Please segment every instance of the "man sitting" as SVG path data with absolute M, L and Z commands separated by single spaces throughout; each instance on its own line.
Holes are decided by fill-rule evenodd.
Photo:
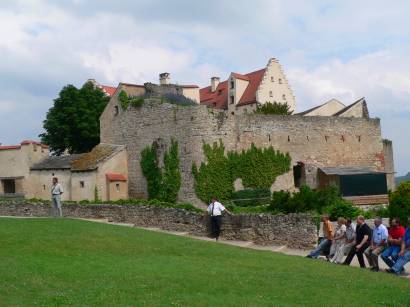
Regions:
M 310 254 L 305 257 L 309 258 L 318 258 L 322 251 L 327 250 L 329 249 L 332 243 L 333 237 L 333 226 L 329 219 L 329 215 L 322 215 L 321 221 L 323 222 L 323 231 L 324 237 L 315 250 L 313 250 Z
M 366 267 L 363 256 L 364 251 L 368 248 L 370 244 L 370 240 L 372 232 L 370 227 L 366 224 L 363 216 L 359 216 L 357 219 L 356 234 L 356 243 L 354 247 L 350 251 L 343 264 L 346 265 L 350 265 L 351 262 L 356 254 L 361 268 L 365 268 Z
M 352 224 L 352 220 L 347 218 L 346 223 L 346 231 L 345 235 L 346 237 L 345 241 L 336 252 L 334 256 L 331 260 L 331 262 L 339 264 L 342 263 L 343 257 L 349 253 L 352 248 L 355 244 L 355 238 L 356 236 L 355 229 Z
M 399 253 L 399 257 L 396 262 L 391 268 L 387 270 L 387 272 L 392 273 L 394 273 L 398 275 L 402 272 L 404 271 L 404 267 L 410 260 L 410 227 L 409 227 L 408 227 L 403 238 L 401 245 L 401 249 Z M 410 226 L 410 220 L 409 218 L 408 225 L 409 226 Z
M 390 227 L 388 230 L 389 235 L 388 238 L 388 246 L 381 255 L 381 257 L 388 267 L 391 268 L 395 263 L 397 261 L 398 255 L 401 249 L 401 245 L 402 239 L 405 233 L 405 228 L 400 225 L 400 220 L 397 218 L 393 218 L 390 223 Z
M 378 257 L 384 250 L 386 246 L 388 237 L 388 231 L 386 227 L 382 224 L 382 220 L 380 217 L 376 217 L 374 220 L 375 229 L 374 227 L 373 232 L 371 243 L 369 247 L 364 251 L 372 271 L 379 271 Z

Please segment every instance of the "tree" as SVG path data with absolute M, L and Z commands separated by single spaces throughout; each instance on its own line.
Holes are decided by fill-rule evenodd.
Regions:
M 410 218 L 410 182 L 401 182 L 395 191 L 389 193 L 389 205 L 388 209 L 390 218 L 399 217 L 403 225 L 406 225 L 408 218 Z M 406 226 L 410 227 L 410 225 Z
M 290 110 L 290 106 L 286 103 L 279 103 L 275 102 L 271 103 L 272 102 L 266 102 L 266 103 L 260 106 L 258 106 L 254 113 L 258 114 L 273 115 L 271 114 L 278 115 L 290 115 L 294 112 Z
M 79 89 L 72 85 L 65 86 L 60 92 L 58 98 L 54 99 L 54 104 L 49 110 L 43 123 L 45 132 L 40 135 L 42 142 L 50 146 L 51 150 L 57 155 L 63 153 L 66 149 L 70 153 L 81 153 L 90 151 L 93 147 L 99 143 L 100 130 L 99 125 L 99 118 L 109 100 L 109 99 L 100 89 L 95 87 L 91 82 L 87 82 Z

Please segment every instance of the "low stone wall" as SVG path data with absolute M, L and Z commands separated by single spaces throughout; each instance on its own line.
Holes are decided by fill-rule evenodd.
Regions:
M 273 215 L 259 214 L 239 214 L 231 216 L 227 215 L 223 216 L 221 237 L 225 239 L 249 241 L 264 245 L 276 244 L 296 248 L 311 248 L 317 241 L 317 231 L 316 226 L 312 219 L 306 214 Z M 70 204 L 63 207 L 64 216 L 78 218 L 106 218 L 110 221 L 115 222 L 133 223 L 138 227 L 157 227 L 165 230 L 187 232 L 194 235 L 205 236 L 209 235 L 210 229 L 210 218 L 202 214 L 181 209 L 152 206 L 116 205 L 88 205 Z M 50 216 L 50 205 L 41 203 L 28 203 L 2 202 L 0 206 L 0 216 L 24 216 L 43 217 Z

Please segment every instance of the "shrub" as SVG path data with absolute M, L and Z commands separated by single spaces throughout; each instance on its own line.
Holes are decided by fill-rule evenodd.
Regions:
M 266 103 L 260 106 L 258 106 L 254 113 L 258 114 L 273 115 L 290 115 L 294 112 L 290 110 L 290 106 L 286 103 L 279 103 L 275 102 L 271 103 L 272 102 L 266 102 Z
M 244 207 L 253 206 L 265 205 L 270 203 L 271 195 L 270 190 L 267 188 L 258 188 L 256 189 L 247 189 L 238 191 L 233 193 L 232 195 L 232 199 L 235 205 L 238 206 Z
M 162 176 L 161 171 L 158 165 L 157 157 L 158 145 L 156 142 L 153 142 L 151 146 L 143 149 L 141 153 L 141 159 L 140 164 L 143 174 L 147 181 L 147 187 L 149 199 L 157 199 L 160 197 L 161 189 Z
M 352 204 L 348 202 L 343 200 L 339 200 L 331 206 L 327 208 L 327 213 L 328 213 L 331 220 L 337 220 L 337 218 L 341 217 L 348 218 L 352 219 L 358 216 L 363 214 L 363 211 Z
M 119 94 L 118 99 L 120 102 L 121 107 L 125 110 L 126 109 L 130 106 L 134 107 L 135 108 L 142 106 L 142 105 L 144 102 L 144 97 L 142 96 L 138 96 L 134 97 L 128 96 L 126 92 L 123 89 Z
M 162 95 L 163 99 L 163 102 L 165 102 L 176 105 L 185 106 L 194 106 L 199 104 L 194 101 L 195 100 L 190 99 L 183 95 L 170 93 L 166 93 Z
M 389 201 L 390 203 L 388 209 L 390 218 L 399 217 L 404 226 L 407 222 L 407 221 L 410 216 L 410 182 L 401 182 L 395 191 L 389 193 Z M 406 225 L 409 226 L 410 228 L 410 225 Z

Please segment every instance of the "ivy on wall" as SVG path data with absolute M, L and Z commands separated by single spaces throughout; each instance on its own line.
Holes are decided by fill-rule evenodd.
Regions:
M 137 108 L 138 107 L 142 106 L 142 105 L 144 102 L 144 98 L 142 97 L 134 97 L 128 96 L 126 92 L 123 89 L 119 94 L 118 99 L 120 102 L 121 107 L 125 110 L 126 109 L 130 106 Z
M 288 153 L 284 154 L 279 151 L 275 151 L 272 146 L 265 148 L 258 148 L 252 143 L 250 148 L 245 151 L 244 149 L 241 153 L 233 152 L 228 152 L 228 158 L 231 164 L 233 178 L 241 178 L 243 186 L 246 188 L 270 188 L 278 176 L 287 172 L 290 170 L 291 158 Z
M 225 152 L 225 148 L 221 140 L 219 144 L 215 142 L 212 146 L 205 143 L 203 145 L 203 150 L 207 163 L 202 162 L 198 170 L 198 168 L 194 162 L 192 166 L 192 172 L 195 179 L 195 188 L 196 194 L 202 201 L 207 202 L 214 196 L 221 200 L 225 200 L 230 199 L 234 189 L 233 184 L 233 180 L 229 161 L 227 157 L 224 153 Z
M 233 184 L 236 178 L 241 178 L 245 188 L 269 188 L 275 181 L 278 176 L 287 172 L 290 170 L 291 158 L 289 154 L 284 154 L 279 151 L 275 151 L 273 147 L 265 148 L 257 148 L 253 143 L 250 148 L 239 153 L 231 151 L 225 155 L 225 149 L 221 140 L 219 144 L 215 142 L 212 146 L 205 143 L 203 145 L 203 150 L 206 162 L 202 162 L 199 169 L 194 162 L 192 166 L 192 171 L 195 181 L 195 190 L 198 197 L 204 202 L 208 202 L 213 195 L 222 200 L 228 200 L 232 198 L 232 194 L 234 190 Z
M 178 193 L 181 185 L 181 176 L 179 168 L 179 163 L 178 142 L 172 139 L 170 148 L 164 155 L 164 167 L 162 170 L 159 166 L 158 155 L 158 144 L 155 142 L 150 146 L 142 150 L 140 163 L 143 174 L 147 181 L 147 186 L 149 199 L 157 199 L 163 201 L 175 203 L 177 200 Z

